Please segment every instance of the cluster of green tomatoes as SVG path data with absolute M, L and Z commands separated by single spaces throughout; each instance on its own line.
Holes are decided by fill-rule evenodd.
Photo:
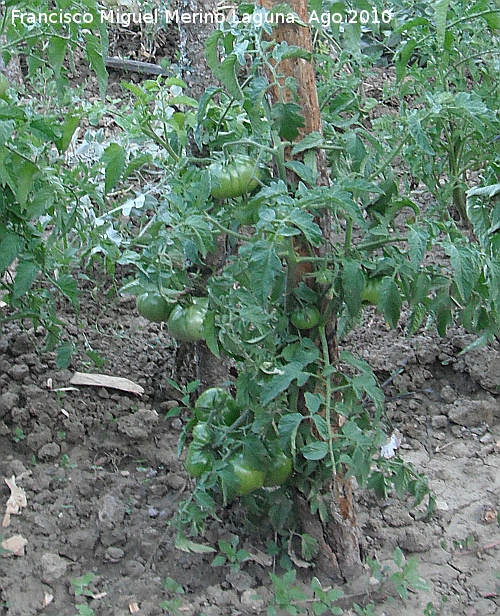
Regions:
M 218 387 L 212 387 L 203 392 L 197 399 L 194 408 L 195 425 L 192 429 L 192 440 L 188 447 L 185 463 L 185 468 L 193 477 L 198 478 L 211 471 L 214 463 L 224 457 L 218 443 L 221 431 L 230 432 L 231 426 L 239 420 L 242 412 L 234 399 L 226 389 Z M 158 292 L 148 292 L 137 297 L 137 311 L 145 318 L 154 322 L 166 322 L 170 334 L 179 341 L 193 342 L 203 339 L 203 324 L 208 308 L 208 298 L 192 297 L 187 305 L 169 303 Z M 236 496 L 247 494 L 261 487 L 270 487 L 282 485 L 292 474 L 293 466 L 292 459 L 285 455 L 281 449 L 277 440 L 266 440 L 267 457 L 257 468 L 254 462 L 242 453 L 235 454 L 225 460 L 237 480 Z M 307 323 L 304 314 L 295 326 L 311 325 L 310 315 Z
M 291 476 L 293 469 L 292 459 L 283 453 L 277 440 L 267 440 L 265 445 L 269 456 L 258 464 L 243 453 L 224 455 L 223 441 L 219 444 L 221 431 L 228 433 L 241 416 L 241 410 L 232 396 L 226 389 L 219 387 L 212 387 L 203 392 L 196 401 L 194 408 L 195 425 L 192 429 L 192 440 L 188 446 L 185 467 L 189 474 L 197 478 L 211 471 L 215 463 L 225 462 L 237 479 L 236 496 L 242 496 L 263 487 L 274 487 L 282 485 Z
M 167 302 L 161 294 L 154 292 L 152 293 L 148 292 L 142 294 L 137 297 L 137 309 L 140 315 L 152 322 L 166 322 L 169 332 L 175 339 L 185 342 L 195 342 L 203 339 L 203 325 L 208 309 L 208 299 L 201 297 L 192 297 L 187 305 Z

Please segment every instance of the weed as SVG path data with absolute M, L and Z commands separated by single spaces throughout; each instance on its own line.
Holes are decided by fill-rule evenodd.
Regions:
M 16 427 L 14 431 L 14 433 L 13 440 L 17 443 L 26 438 L 26 436 L 22 428 L 18 427 Z
M 232 571 L 239 571 L 240 569 L 241 563 L 249 559 L 250 555 L 248 551 L 244 549 L 238 549 L 239 537 L 233 534 L 230 541 L 224 540 L 219 540 L 218 544 L 219 548 L 222 553 L 217 555 L 213 560 L 211 564 L 214 567 L 229 564 Z

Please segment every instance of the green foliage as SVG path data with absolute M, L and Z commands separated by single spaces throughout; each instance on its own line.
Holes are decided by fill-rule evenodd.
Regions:
M 185 592 L 183 587 L 170 577 L 167 577 L 163 583 L 163 585 L 169 595 L 174 595 L 174 596 L 161 602 L 160 604 L 160 608 L 166 611 L 173 616 L 181 616 L 184 612 L 181 610 L 182 600 L 178 595 L 183 595 Z
M 222 566 L 229 564 L 232 571 L 239 571 L 242 563 L 249 559 L 250 555 L 248 551 L 244 549 L 238 549 L 239 538 L 237 535 L 233 535 L 230 540 L 219 540 L 218 544 L 220 552 L 212 561 L 211 566 Z
M 75 590 L 75 596 L 79 596 L 84 595 L 88 596 L 92 594 L 89 588 L 89 586 L 93 580 L 95 576 L 93 573 L 89 572 L 88 573 L 78 578 L 71 580 Z
M 442 335 L 456 319 L 486 340 L 498 329 L 498 270 L 488 243 L 497 219 L 479 205 L 484 193 L 470 193 L 470 208 L 482 223 L 482 244 L 473 243 L 437 208 L 429 214 L 407 196 L 401 196 L 392 163 L 403 151 L 408 161 L 421 155 L 421 170 L 441 151 L 443 127 L 464 114 L 475 130 L 491 130 L 497 119 L 476 92 L 452 93 L 447 97 L 419 92 L 428 108 L 403 104 L 395 120 L 366 121 L 374 102 L 361 100 L 359 83 L 369 62 L 359 51 L 340 53 L 337 60 L 325 59 L 320 67 L 326 77 L 348 65 L 355 68 L 334 93 L 328 80 L 319 83 L 325 117 L 325 138 L 313 133 L 293 146 L 304 159 L 285 164 L 284 150 L 301 125 L 300 109 L 288 100 L 296 96 L 296 84 L 278 79 L 283 48 L 269 38 L 271 25 L 257 26 L 257 20 L 223 25 L 207 42 L 207 59 L 223 88 L 209 88 L 198 104 L 186 98 L 174 124 L 168 111 L 173 82 L 159 80 L 132 88 L 136 97 L 133 112 L 122 118 L 122 126 L 161 147 L 165 182 L 147 216 L 138 208 L 129 210 L 136 230 L 133 235 L 119 225 L 119 208 L 105 219 L 116 231 L 121 252 L 120 264 L 137 266 L 137 286 L 158 289 L 164 297 L 189 305 L 190 297 L 206 297 L 209 304 L 202 331 L 212 352 L 232 357 L 238 372 L 235 401 L 241 416 L 232 424 L 211 423 L 211 442 L 197 452 L 196 489 L 180 509 L 175 523 L 181 532 L 203 533 L 205 519 L 238 495 L 238 482 L 230 461 L 236 456 L 251 456 L 263 471 L 270 462 L 269 444 L 274 438 L 293 461 L 293 480 L 275 490 L 255 489 L 241 498 L 255 517 L 267 516 L 276 531 L 284 533 L 297 529 L 291 507 L 274 508 L 290 498 L 290 485 L 307 495 L 313 511 L 327 520 L 324 491 L 335 474 L 345 471 L 384 498 L 393 490 L 400 496 L 410 492 L 417 504 L 429 494 L 425 479 L 397 457 L 388 459 L 379 453 L 387 439 L 382 422 L 384 396 L 369 366 L 352 354 L 342 353 L 339 360 L 330 356 L 324 328 L 332 314 L 337 318 L 340 339 L 359 322 L 368 297 L 392 328 L 398 326 L 403 309 L 409 310 L 408 333 L 415 333 L 424 323 L 434 324 Z M 241 155 L 266 163 L 274 172 L 253 194 L 214 200 L 209 165 L 222 154 L 228 161 Z M 309 163 L 317 147 L 325 148 L 335 181 L 331 187 L 316 186 L 315 167 Z M 401 6 L 392 25 L 396 32 L 394 41 L 411 69 L 413 58 L 401 50 L 423 21 L 405 30 L 406 10 Z M 320 320 L 305 331 L 295 326 L 290 316 L 304 305 L 319 309 Z M 332 245 L 324 240 L 318 221 L 326 215 L 332 222 L 332 232 L 343 240 Z M 318 283 L 314 289 L 293 277 L 305 262 Z M 442 4 L 437 25 L 428 25 L 430 46 L 443 34 Z M 191 130 L 198 149 L 211 153 L 209 158 L 192 158 L 187 135 Z M 441 267 L 426 258 L 433 246 L 438 246 L 448 259 Z M 265 93 L 276 87 L 278 101 L 271 107 Z M 189 441 L 193 423 L 187 424 L 180 447 Z M 226 256 L 213 266 L 222 240 Z M 262 10 L 244 5 L 242 14 L 255 15 Z M 298 239 L 307 246 L 306 255 L 295 252 Z M 364 400 L 373 402 L 376 414 L 368 413 Z M 286 169 L 293 169 L 299 179 L 290 182 Z M 398 233 L 394 231 L 395 218 L 402 215 Z M 334 429 L 332 420 L 340 415 L 340 427 Z M 324 247 L 321 257 L 313 256 L 317 247 Z M 425 70 L 437 70 L 428 58 Z M 155 109 L 156 96 L 166 103 Z M 489 195 L 496 195 L 492 176 Z
M 84 28 L 74 23 L 44 23 L 43 19 L 30 24 L 30 18 L 39 14 L 67 12 L 67 2 L 48 3 L 44 0 L 36 0 L 20 7 L 14 3 L 7 4 L 0 27 L 2 38 L 0 52 L 5 63 L 20 55 L 25 58 L 28 71 L 25 84 L 18 89 L 12 82 L 0 100 L 0 293 L 10 309 L 0 321 L 31 319 L 35 327 L 43 325 L 47 333 L 48 350 L 59 344 L 57 367 L 67 367 L 75 348 L 71 343 L 61 344 L 63 323 L 56 314 L 56 299 L 68 300 L 76 311 L 79 306 L 75 266 L 81 267 L 82 259 L 94 249 L 97 242 L 92 237 L 92 222 L 104 207 L 103 192 L 99 185 L 101 170 L 105 164 L 106 189 L 118 180 L 116 157 L 106 160 L 107 149 L 102 159 L 89 164 L 82 147 L 75 154 L 70 147 L 84 114 L 81 103 L 70 89 L 66 73 L 76 49 L 85 49 L 104 93 L 107 77 L 103 61 L 107 48 L 106 26 L 101 23 L 98 4 L 92 1 L 72 5 L 72 12 L 81 12 L 93 17 L 93 23 Z
M 378 561 L 370 559 L 367 561 L 371 569 L 372 575 L 380 584 L 382 590 L 389 584 L 393 586 L 400 597 L 404 600 L 408 597 L 409 590 L 424 591 L 428 591 L 428 584 L 420 575 L 418 569 L 418 560 L 415 556 L 407 560 L 399 546 L 393 551 L 393 560 L 394 566 L 382 566 Z
M 106 22 L 101 20 L 99 3 L 94 0 L 79 1 L 71 3 L 71 11 L 67 2 L 63 0 L 52 2 L 45 0 L 33 0 L 27 3 L 8 2 L 4 12 L 1 27 L 4 38 L 2 53 L 5 63 L 13 56 L 21 54 L 25 57 L 28 70 L 28 78 L 42 74 L 47 81 L 53 80 L 54 85 L 61 98 L 64 89 L 69 87 L 67 64 L 71 66 L 73 54 L 80 48 L 85 50 L 87 60 L 97 76 L 102 97 L 104 97 L 107 81 L 107 74 L 105 66 L 105 58 L 107 54 L 108 40 Z M 58 18 L 60 11 L 64 14 L 84 14 L 87 20 L 84 27 L 75 20 L 66 23 Z M 47 20 L 36 18 L 39 13 L 44 14 L 54 14 L 55 19 Z M 29 19 L 30 14 L 36 19 Z

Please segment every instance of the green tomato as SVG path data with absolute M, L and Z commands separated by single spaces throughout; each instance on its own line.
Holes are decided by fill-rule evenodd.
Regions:
M 294 326 L 298 329 L 310 329 L 314 327 L 319 323 L 321 316 L 319 309 L 315 306 L 309 305 L 294 311 L 291 316 L 291 321 Z
M 4 75 L 0 73 L 0 96 L 4 96 L 9 86 L 9 82 L 5 75 Z
M 271 455 L 271 464 L 266 473 L 264 484 L 265 487 L 280 486 L 291 476 L 293 469 L 293 464 L 292 459 L 285 455 L 277 444 L 272 448 Z
M 239 417 L 240 413 L 235 401 L 226 389 L 219 387 L 213 387 L 204 391 L 198 398 L 195 403 L 194 412 L 196 418 L 200 421 L 206 421 L 212 412 L 216 418 L 221 417 L 224 424 L 229 425 L 233 424 Z
M 208 298 L 192 298 L 191 305 L 185 307 L 178 305 L 174 308 L 169 317 L 167 322 L 167 326 L 170 334 L 179 341 L 188 342 L 195 342 L 203 339 L 203 329 L 204 321 L 208 311 Z
M 148 292 L 138 296 L 136 306 L 140 315 L 152 322 L 163 322 L 167 320 L 174 307 L 174 304 L 170 304 L 158 293 L 152 293 Z
M 224 163 L 220 162 L 214 162 L 208 168 L 212 178 L 212 186 L 211 193 L 214 198 L 223 199 L 238 197 L 251 192 L 259 186 L 259 181 L 265 177 L 265 171 L 263 167 L 255 165 L 255 161 L 248 156 L 242 155 L 237 155 L 229 162 Z
M 254 491 L 263 486 L 265 478 L 265 474 L 263 471 L 253 468 L 252 466 L 245 458 L 242 454 L 230 460 L 233 471 L 238 479 L 239 483 L 236 493 L 236 496 L 241 496 Z
M 212 439 L 212 435 L 208 424 L 204 422 L 200 422 L 194 426 L 192 431 L 193 441 L 194 442 L 201 446 L 209 445 Z
M 382 282 L 381 279 L 366 279 L 365 282 L 365 286 L 361 295 L 361 299 L 363 303 L 378 306 L 380 299 L 381 294 L 380 290 Z
M 194 440 L 189 445 L 185 463 L 185 467 L 188 473 L 194 477 L 198 477 L 210 470 L 213 462 L 213 455 L 208 451 L 198 441 Z

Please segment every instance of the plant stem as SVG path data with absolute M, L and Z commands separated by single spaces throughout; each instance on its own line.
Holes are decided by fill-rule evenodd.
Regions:
M 331 406 L 333 391 L 331 380 L 332 377 L 330 373 L 326 378 L 325 389 L 325 419 L 328 431 L 328 449 L 332 467 L 332 473 L 334 477 L 336 474 L 336 463 L 333 448 L 333 440 L 334 436 L 332 431 L 331 418 L 332 406 Z M 328 345 L 325 330 L 325 326 L 321 325 L 319 328 L 319 333 L 323 355 L 324 364 L 324 368 L 331 367 Z

